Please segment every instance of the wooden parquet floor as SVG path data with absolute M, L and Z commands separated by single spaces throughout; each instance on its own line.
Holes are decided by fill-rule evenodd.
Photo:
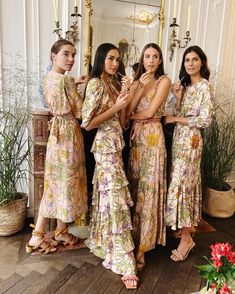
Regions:
M 217 231 L 208 231 L 199 233 L 195 235 L 196 248 L 194 252 L 190 254 L 187 260 L 183 262 L 174 262 L 169 259 L 170 251 L 177 246 L 178 239 L 168 238 L 166 247 L 159 246 L 147 254 L 146 259 L 146 268 L 139 274 L 140 280 L 137 290 L 126 290 L 119 276 L 104 268 L 101 263 L 101 260 L 90 253 L 88 249 L 73 250 L 65 251 L 48 255 L 43 254 L 33 255 L 29 255 L 25 253 L 25 244 L 29 239 L 30 235 L 30 231 L 26 229 L 16 235 L 8 237 L 0 237 L 0 293 L 15 294 L 23 293 L 34 294 L 34 293 L 47 294 L 51 293 L 70 294 L 74 293 L 79 294 L 87 293 L 92 294 L 122 294 L 126 293 L 149 294 L 153 293 L 164 294 L 183 294 L 196 293 L 203 287 L 205 283 L 200 277 L 194 265 L 204 263 L 202 256 L 205 255 L 209 256 L 210 251 L 209 246 L 216 242 L 228 242 L 235 245 L 235 215 L 228 219 L 224 219 L 206 218 L 207 222 L 214 227 Z

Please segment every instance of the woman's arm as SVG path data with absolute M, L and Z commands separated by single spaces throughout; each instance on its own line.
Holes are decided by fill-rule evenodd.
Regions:
M 139 83 L 137 80 L 134 84 L 131 85 L 130 90 L 128 97 L 128 103 L 126 111 L 126 117 L 129 118 L 131 114 L 136 107 L 139 101 L 143 94 L 144 90 L 144 85 Z
M 153 117 L 162 104 L 166 99 L 169 94 L 170 88 L 171 83 L 169 78 L 165 77 L 167 78 L 163 78 L 159 83 L 156 93 L 154 97 L 150 103 L 148 108 L 131 116 L 131 119 L 149 119 Z
M 141 75 L 139 81 L 134 82 L 130 89 L 130 93 L 128 97 L 127 117 L 128 118 L 129 118 L 131 114 L 136 107 L 138 103 L 144 92 L 146 86 L 150 81 L 150 72 L 148 71 Z
M 164 121 L 166 124 L 175 123 L 179 123 L 184 125 L 188 125 L 188 119 L 187 117 L 179 116 L 166 116 L 164 120 Z
M 122 109 L 126 107 L 127 103 L 127 94 L 126 94 L 123 93 L 118 96 L 116 101 L 114 105 L 111 108 L 100 114 L 91 119 L 89 123 L 85 128 L 88 131 L 93 130 L 91 129 L 97 128 L 104 122 L 111 118 L 115 113 Z
M 213 101 L 214 97 L 213 96 L 213 92 L 210 85 L 205 87 L 205 89 L 201 90 L 201 100 L 198 113 L 195 115 L 190 116 L 186 117 L 180 116 L 166 116 L 165 119 L 165 123 L 179 123 L 185 125 L 189 125 L 189 127 L 204 128 L 208 127 L 211 121 L 211 119 L 213 112 Z
M 124 128 L 126 123 L 126 108 L 122 108 L 124 109 L 121 109 L 120 118 L 120 124 L 122 128 Z
M 183 96 L 183 88 L 180 82 L 175 82 L 177 83 L 174 83 L 172 87 L 172 91 L 174 95 L 176 98 L 176 102 L 175 107 L 176 111 L 179 111 L 181 105 L 181 101 Z
M 207 87 L 201 91 L 202 99 L 201 97 L 201 102 L 199 107 L 199 111 L 197 115 L 189 117 L 188 120 L 189 126 L 192 127 L 202 128 L 206 128 L 210 125 L 212 118 L 214 107 L 214 97 L 212 88 L 210 84 Z

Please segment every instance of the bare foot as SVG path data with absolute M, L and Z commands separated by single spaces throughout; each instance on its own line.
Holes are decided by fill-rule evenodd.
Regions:
M 180 242 L 180 243 L 177 249 L 172 250 L 172 255 L 170 256 L 172 260 L 177 261 L 181 261 L 185 260 L 188 256 L 188 255 L 192 250 L 196 244 L 193 241 L 189 243 L 185 242 Z
M 135 275 L 124 275 L 121 279 L 125 285 L 127 289 L 136 289 L 137 287 L 138 280 L 139 280 L 137 276 Z

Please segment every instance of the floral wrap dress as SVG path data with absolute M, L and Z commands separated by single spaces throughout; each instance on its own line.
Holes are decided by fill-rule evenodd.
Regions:
M 133 236 L 136 247 L 141 251 L 145 252 L 155 248 L 156 244 L 165 245 L 166 237 L 165 212 L 166 196 L 166 152 L 164 136 L 162 126 L 160 121 L 165 109 L 165 103 L 163 103 L 157 111 L 153 118 L 146 120 L 134 120 L 131 138 L 131 149 L 129 161 L 129 168 L 128 177 L 130 184 L 130 191 L 134 201 L 133 232 Z M 156 83 L 155 90 L 150 95 L 142 97 L 135 110 L 135 114 L 149 107 L 150 102 L 154 98 L 159 82 L 166 76 L 161 76 Z
M 82 99 L 78 94 L 74 80 L 72 77 L 56 74 L 49 73 L 44 79 L 43 85 L 44 95 L 49 109 L 53 116 L 49 124 L 50 133 L 47 145 L 45 168 L 44 191 L 39 210 L 39 214 L 48 218 L 57 218 L 66 223 L 72 222 L 87 211 L 87 189 L 83 139 L 80 127 L 76 118 L 81 118 Z
M 128 184 L 123 167 L 122 156 L 122 150 L 124 146 L 124 142 L 122 136 L 122 129 L 119 122 L 119 115 L 115 114 L 112 118 L 102 123 L 99 127 L 91 150 L 94 154 L 96 165 L 93 180 L 93 188 L 92 209 L 90 237 L 85 242 L 86 246 L 97 256 L 103 259 L 103 266 L 118 274 L 127 275 L 136 273 L 136 265 L 133 253 L 134 245 L 131 234 L 132 227 L 129 207 L 133 205 L 128 188 Z M 113 106 L 115 102 L 110 97 L 101 79 L 94 78 L 87 84 L 86 95 L 82 110 L 82 127 L 86 127 L 93 117 L 100 114 Z
M 167 200 L 166 223 L 174 230 L 186 227 L 197 226 L 201 218 L 201 207 L 202 201 L 201 178 L 200 167 L 203 144 L 201 132 L 201 129 L 208 127 L 211 121 L 213 110 L 213 93 L 211 85 L 206 79 L 203 79 L 191 86 L 188 86 L 182 100 L 180 111 L 177 115 L 187 117 L 188 119 L 188 125 L 185 125 L 177 123 L 174 131 L 173 140 L 171 181 L 168 191 Z

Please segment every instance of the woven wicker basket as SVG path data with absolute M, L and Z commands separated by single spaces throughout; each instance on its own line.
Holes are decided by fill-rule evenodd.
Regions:
M 27 197 L 25 194 L 21 194 L 22 198 L 14 201 L 4 206 L 0 207 L 0 236 L 8 236 L 13 234 L 19 231 L 24 227 L 26 215 L 27 201 Z
M 235 194 L 232 188 L 228 191 L 219 191 L 206 187 L 204 192 L 202 210 L 207 214 L 212 217 L 225 218 L 231 217 L 234 213 L 235 209 Z

